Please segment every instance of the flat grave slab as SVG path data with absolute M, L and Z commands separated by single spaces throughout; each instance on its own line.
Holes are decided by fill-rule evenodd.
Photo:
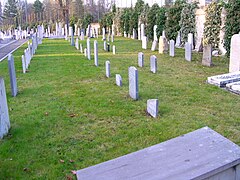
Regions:
M 212 179 L 226 176 L 230 179 L 240 178 L 240 147 L 219 134 L 208 127 L 205 127 L 189 133 L 167 141 L 121 157 L 111 160 L 77 171 L 77 179 L 81 180 L 104 179 L 125 179 L 144 180 L 148 179 L 155 180 L 170 180 L 174 179 L 178 180 L 195 179 L 205 179 L 207 178 Z
M 211 84 L 221 87 L 225 87 L 226 85 L 226 84 L 235 82 L 240 81 L 240 71 L 236 72 L 230 73 L 220 75 L 212 76 L 207 78 L 207 82 L 210 84 Z
M 235 83 L 230 83 L 226 84 L 226 88 L 227 90 L 236 94 L 240 95 L 240 82 L 233 82 Z

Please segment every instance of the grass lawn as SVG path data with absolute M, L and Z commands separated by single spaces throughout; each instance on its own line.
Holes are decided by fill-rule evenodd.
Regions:
M 27 45 L 22 46 L 14 53 L 15 65 L 17 75 L 19 94 L 16 98 L 11 97 L 10 86 L 7 64 L 6 60 L 0 63 L 0 74 L 5 80 L 11 125 L 10 134 L 0 141 L 0 179 L 57 179 L 76 178 L 70 171 L 80 169 L 139 150 L 146 147 L 162 142 L 205 126 L 208 126 L 236 143 L 240 146 L 240 97 L 214 86 L 205 83 L 208 76 L 216 75 L 228 72 L 228 59 L 222 57 L 212 58 L 215 66 L 210 68 L 201 66 L 201 54 L 194 53 L 192 62 L 184 61 L 184 49 L 177 49 L 175 57 L 171 57 L 167 54 L 161 55 L 150 51 L 151 43 L 148 44 L 148 50 L 141 50 L 141 41 L 115 37 L 116 55 L 103 51 L 103 42 L 98 38 L 99 56 L 99 67 L 94 66 L 94 58 L 92 49 L 92 60 L 88 61 L 86 57 L 64 40 L 44 40 L 43 44 L 39 46 L 34 57 L 31 62 L 28 74 L 22 74 L 21 56 Z M 139 101 L 134 101 L 128 97 L 128 66 L 135 66 L 139 72 Z M 146 105 L 147 99 L 158 98 L 160 103 L 159 109 L 161 114 L 155 119 L 146 115 Z M 158 70 L 156 74 L 150 73 L 149 58 L 154 54 L 158 59 Z M 145 67 L 141 68 L 137 67 L 137 58 L 140 51 L 144 52 L 145 58 Z M 105 78 L 105 60 L 111 61 L 111 78 Z M 123 81 L 123 87 L 115 86 L 115 74 L 121 74 Z M 93 50 L 93 38 L 90 44 Z M 86 47 L 85 40 L 82 47 Z

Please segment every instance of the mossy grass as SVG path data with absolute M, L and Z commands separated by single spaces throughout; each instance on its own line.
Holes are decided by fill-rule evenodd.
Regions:
M 4 179 L 63 179 L 75 177 L 70 171 L 83 168 L 136 151 L 143 148 L 162 142 L 205 126 L 208 126 L 236 143 L 240 146 L 240 119 L 239 115 L 240 97 L 224 90 L 206 83 L 207 77 L 228 72 L 228 59 L 223 57 L 214 57 L 213 62 L 215 66 L 210 68 L 201 65 L 202 54 L 194 53 L 192 62 L 184 61 L 184 49 L 176 49 L 176 57 L 171 57 L 167 54 L 163 55 L 150 51 L 151 43 L 148 44 L 148 50 L 141 50 L 141 41 L 119 37 L 115 37 L 114 45 L 116 45 L 116 55 L 103 51 L 103 42 L 98 38 L 99 54 L 99 67 L 95 67 L 93 57 L 89 60 L 65 40 L 52 40 L 44 39 L 42 43 L 38 48 L 30 64 L 29 72 L 24 75 L 21 71 L 21 56 L 26 46 L 25 44 L 14 53 L 19 91 L 18 97 L 11 97 L 7 64 L 6 60 L 0 63 L 0 76 L 4 76 L 6 87 L 11 124 L 10 134 L 0 141 L 0 177 Z M 129 98 L 128 91 L 128 66 L 135 66 L 139 71 L 139 100 L 135 101 Z M 146 101 L 152 98 L 158 98 L 160 103 L 159 109 L 160 113 L 158 118 L 154 119 L 146 114 Z M 158 59 L 158 70 L 156 74 L 150 73 L 149 58 L 154 54 Z M 145 67 L 141 68 L 137 67 L 137 58 L 140 51 L 145 55 Z M 111 61 L 111 78 L 105 78 L 105 60 Z M 123 87 L 115 86 L 115 74 L 121 74 L 123 81 Z M 80 41 L 85 49 L 87 41 Z M 93 53 L 93 39 L 91 39 L 92 55 Z

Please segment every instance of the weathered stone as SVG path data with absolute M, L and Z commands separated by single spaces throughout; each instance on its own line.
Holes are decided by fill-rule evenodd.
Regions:
M 233 72 L 240 71 L 240 34 L 236 34 L 232 36 L 231 41 L 230 57 L 229 68 L 229 72 Z
M 207 66 L 212 66 L 212 46 L 211 45 L 207 45 L 203 47 L 203 54 L 202 61 L 202 65 Z
M 176 42 L 175 46 L 178 47 L 180 47 L 181 43 L 181 35 L 179 31 L 178 30 L 178 34 L 176 38 Z
M 90 42 L 90 38 L 88 38 L 87 41 L 87 56 L 88 60 L 91 60 L 91 53 Z
M 94 44 L 94 60 L 95 66 L 98 66 L 98 43 L 95 39 Z
M 157 118 L 158 114 L 158 99 L 150 99 L 148 100 L 147 101 L 147 111 L 152 117 Z
M 112 48 L 113 49 L 113 53 L 115 56 L 116 52 L 116 46 L 114 44 Z
M 143 24 L 141 24 L 141 38 L 142 40 L 145 35 L 145 25 Z
M 84 56 L 87 57 L 87 48 L 84 48 Z
M 80 44 L 80 48 L 79 48 L 81 53 L 83 53 L 83 48 L 82 44 Z
M 131 68 L 130 66 L 128 70 L 129 82 L 129 94 L 132 99 L 137 100 L 138 100 L 139 95 L 138 94 L 138 71 L 135 67 L 131 66 Z
M 122 78 L 120 74 L 116 74 L 116 85 L 121 87 L 122 85 Z
M 144 36 L 142 38 L 142 47 L 143 49 L 147 49 L 147 38 L 148 37 Z
M 150 68 L 151 72 L 156 73 L 157 71 L 157 57 L 155 55 L 151 55 L 153 56 L 150 56 Z
M 160 36 L 159 41 L 159 53 L 162 54 L 163 54 L 164 50 L 164 43 L 163 38 L 164 37 Z
M 106 39 L 106 33 L 105 35 L 106 31 L 105 33 L 105 28 L 102 28 L 102 36 L 103 38 L 101 39 L 105 41 Z
M 11 91 L 13 97 L 15 97 L 16 96 L 18 92 L 17 83 L 16 74 L 15 70 L 14 59 L 11 53 L 8 57 L 8 66 L 10 79 Z
M 170 45 L 169 43 L 170 48 L 169 55 L 172 57 L 176 56 L 175 55 L 175 44 L 174 40 L 170 40 Z
M 104 50 L 107 51 L 107 43 L 104 39 Z
M 73 28 L 71 27 L 69 27 L 71 35 L 71 45 L 74 46 L 74 35 Z
M 192 44 L 191 45 L 191 49 L 194 49 L 194 42 L 193 35 L 194 34 L 190 33 L 188 35 L 188 43 Z
M 75 47 L 78 51 L 79 49 L 79 42 L 78 38 L 76 38 Z
M 192 45 L 190 43 L 186 42 L 185 45 L 185 58 L 187 61 L 191 61 L 192 57 Z
M 152 43 L 151 51 L 155 51 L 157 46 L 157 41 L 155 39 Z
M 0 77 L 0 139 L 4 137 L 3 136 L 7 134 L 10 127 L 10 124 L 9 115 L 7 102 L 5 86 L 3 77 Z
M 141 52 L 139 52 L 138 55 L 138 66 L 140 67 L 144 67 L 144 54 Z
M 110 61 L 106 61 L 105 63 L 106 69 L 106 77 L 109 78 L 110 78 Z
M 154 25 L 153 29 L 154 35 L 154 39 L 153 40 L 157 42 L 158 41 L 157 34 L 157 25 Z
M 207 80 L 208 83 L 211 84 L 221 87 L 225 87 L 226 85 L 226 84 L 240 81 L 240 71 L 238 71 L 236 72 L 230 73 L 219 75 L 208 77 Z
M 23 73 L 26 73 L 26 62 L 25 57 L 26 56 L 22 55 L 22 67 Z

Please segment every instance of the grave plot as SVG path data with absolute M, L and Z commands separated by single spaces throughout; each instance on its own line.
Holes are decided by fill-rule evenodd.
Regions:
M 227 90 L 236 94 L 240 95 L 240 82 L 236 82 L 232 83 L 226 84 L 226 88 Z

